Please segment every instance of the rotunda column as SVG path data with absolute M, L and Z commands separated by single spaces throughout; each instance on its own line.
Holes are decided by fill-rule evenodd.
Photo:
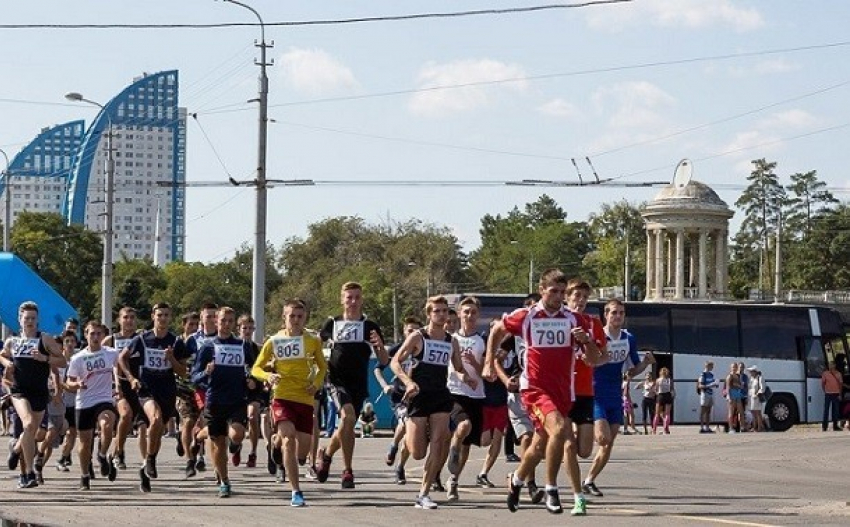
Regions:
M 653 292 L 655 273 L 654 241 L 654 238 L 651 230 L 647 228 L 646 231 L 646 277 L 645 300 L 652 298 Z
M 707 230 L 704 228 L 699 228 L 699 260 L 698 297 L 701 299 L 707 299 L 707 293 Z
M 685 268 L 685 246 L 684 248 L 685 236 L 684 229 L 681 228 L 676 231 L 676 240 L 675 244 L 676 248 L 675 290 L 675 299 L 680 300 L 684 298 Z
M 654 246 L 655 252 L 655 264 L 654 268 L 655 274 L 655 299 L 659 301 L 663 299 L 664 273 L 663 246 L 664 248 L 664 232 L 662 228 L 655 229 L 655 242 Z

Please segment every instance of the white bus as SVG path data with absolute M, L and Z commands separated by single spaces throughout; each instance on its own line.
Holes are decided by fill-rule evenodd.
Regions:
M 641 352 L 652 351 L 657 360 L 656 369 L 667 366 L 673 376 L 676 393 L 673 412 L 674 423 L 699 424 L 699 396 L 696 391 L 696 380 L 702 371 L 706 361 L 713 361 L 716 380 L 723 382 L 732 362 L 743 362 L 746 367 L 757 365 L 772 393 L 764 409 L 772 430 L 784 431 L 796 423 L 821 422 L 824 399 L 819 377 L 829 361 L 836 361 L 843 375 L 848 376 L 847 356 L 848 348 L 841 317 L 837 311 L 823 306 L 749 304 L 745 303 L 673 303 L 627 302 L 626 307 L 626 326 L 635 336 Z M 476 294 L 482 304 L 482 323 L 520 306 L 524 296 Z M 714 389 L 715 401 L 711 422 L 726 423 L 727 405 L 721 389 Z M 601 315 L 604 301 L 591 301 L 586 309 L 590 314 Z M 636 387 L 632 392 L 634 402 L 640 403 L 642 395 Z

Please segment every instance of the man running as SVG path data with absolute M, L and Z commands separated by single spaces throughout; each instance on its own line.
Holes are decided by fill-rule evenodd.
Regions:
M 318 452 L 317 480 L 324 483 L 327 479 L 333 455 L 342 448 L 344 469 L 341 482 L 342 489 L 354 489 L 355 485 L 352 464 L 355 439 L 355 425 L 363 403 L 368 396 L 368 368 L 373 348 L 380 364 L 387 364 L 388 358 L 380 327 L 362 314 L 363 298 L 361 285 L 350 281 L 342 286 L 341 299 L 344 315 L 328 319 L 320 331 L 321 340 L 333 342 L 329 364 L 328 387 L 329 394 L 336 404 L 340 418 L 337 428 L 327 447 Z
M 197 473 L 198 453 L 201 449 L 201 445 L 194 445 L 195 429 L 200 418 L 201 408 L 198 402 L 197 390 L 191 379 L 177 376 L 176 380 L 177 384 L 177 409 L 181 422 L 180 436 L 178 440 L 176 449 L 178 456 L 185 457 L 185 466 L 184 473 L 186 478 L 194 477 Z M 198 330 L 200 323 L 200 315 L 196 312 L 189 312 L 181 316 L 182 333 L 179 339 L 184 342 L 190 355 L 187 359 L 187 368 L 190 372 L 197 350 L 197 343 L 194 337 Z M 211 327 L 215 328 L 214 321 Z
M 397 423 L 392 440 L 387 452 L 386 465 L 392 466 L 398 456 L 398 463 L 394 470 L 396 484 L 402 485 L 406 484 L 405 466 L 410 454 L 404 440 L 407 417 L 407 405 L 404 399 L 405 388 L 396 375 L 389 384 L 385 379 L 383 373 L 386 365 L 377 364 L 373 371 L 375 377 L 381 387 L 384 394 L 389 397 L 390 404 L 396 418 Z M 417 317 L 408 317 L 404 319 L 403 334 L 405 339 L 411 334 L 422 328 L 422 324 Z M 391 359 L 399 350 L 404 342 L 403 341 L 388 349 L 388 355 Z M 410 361 L 402 365 L 406 371 L 410 372 Z
M 583 492 L 599 497 L 604 496 L 595 484 L 595 480 L 609 461 L 615 439 L 624 420 L 622 408 L 622 377 L 624 369 L 628 367 L 628 375 L 633 378 L 655 362 L 652 352 L 647 352 L 642 360 L 638 354 L 635 336 L 623 329 L 625 318 L 625 305 L 620 300 L 612 299 L 606 303 L 604 310 L 606 323 L 604 328 L 607 339 L 608 358 L 606 363 L 596 366 L 593 372 L 595 435 L 599 448 L 593 460 L 590 471 L 582 486 Z
M 164 426 L 176 411 L 175 407 L 177 390 L 175 374 L 185 376 L 188 353 L 184 344 L 169 329 L 172 315 L 170 306 L 166 303 L 157 303 L 153 308 L 154 327 L 133 338 L 129 346 L 120 352 L 119 359 L 120 366 L 133 391 L 138 392 L 141 404 L 150 425 L 147 444 L 147 456 L 139 472 L 141 492 L 151 492 L 150 479 L 157 479 L 156 458 L 160 449 Z M 132 357 L 137 357 L 140 367 L 134 370 L 131 364 Z
M 19 307 L 20 336 L 11 337 L 6 340 L 0 356 L 0 362 L 4 369 L 4 375 L 12 377 L 12 384 L 10 390 L 13 406 L 22 423 L 22 432 L 18 440 L 21 449 L 23 466 L 30 472 L 21 475 L 18 487 L 22 489 L 38 487 L 38 483 L 34 469 L 34 460 L 36 452 L 36 434 L 44 416 L 50 396 L 48 385 L 51 368 L 64 368 L 67 362 L 56 340 L 40 332 L 38 328 L 38 306 L 33 302 L 24 302 Z
M 217 321 L 218 332 L 215 338 L 205 340 L 195 359 L 192 374 L 192 381 L 207 387 L 204 411 L 204 415 L 207 425 L 206 430 L 211 442 L 211 453 L 217 476 L 220 483 L 218 496 L 224 499 L 231 496 L 231 485 L 228 475 L 227 452 L 227 440 L 230 439 L 230 452 L 234 457 L 234 465 L 238 465 L 238 456 L 241 450 L 247 424 L 246 395 L 246 368 L 253 364 L 256 358 L 253 347 L 233 334 L 236 320 L 234 309 L 224 306 L 218 310 Z
M 248 435 L 251 449 L 246 462 L 246 467 L 251 468 L 256 467 L 257 455 L 257 449 L 261 428 L 261 416 L 268 410 L 269 400 L 269 394 L 265 387 L 264 383 L 249 375 L 247 382 L 247 405 Z M 253 356 L 258 356 L 261 348 L 252 340 L 256 325 L 252 316 L 244 314 L 238 318 L 237 323 L 240 338 L 253 348 Z
M 116 479 L 117 469 L 111 458 L 106 455 L 111 444 L 117 413 L 113 403 L 113 375 L 116 371 L 118 354 L 116 350 L 101 345 L 105 335 L 105 328 L 99 321 L 89 321 L 85 328 L 88 346 L 73 356 L 67 371 L 67 386 L 76 393 L 76 419 L 79 441 L 79 456 L 81 475 L 79 490 L 90 490 L 90 481 L 89 466 L 92 461 L 95 428 L 98 429 L 100 438 L 97 456 L 101 475 L 112 481 Z
M 465 379 L 464 364 L 460 355 L 460 346 L 444 329 L 449 304 L 444 296 L 429 297 L 425 310 L 428 321 L 426 327 L 408 335 L 402 346 L 394 356 L 391 365 L 393 371 L 405 387 L 405 396 L 408 406 L 408 419 L 405 440 L 412 457 L 418 461 L 428 456 L 415 507 L 423 509 L 434 509 L 438 506 L 429 496 L 432 481 L 436 478 L 447 455 L 446 451 L 450 413 L 454 404 L 447 386 L 448 368 L 449 363 L 453 364 L 462 383 Z M 412 359 L 413 366 L 406 372 L 404 365 L 408 359 Z
M 484 383 L 481 377 L 486 349 L 486 341 L 476 332 L 480 310 L 480 302 L 474 297 L 465 297 L 458 305 L 460 326 L 454 336 L 459 346 L 465 373 L 462 381 L 457 371 L 450 365 L 449 372 L 448 387 L 455 405 L 451 417 L 453 423 L 456 427 L 452 436 L 448 457 L 447 468 L 450 474 L 447 484 L 447 497 L 449 501 L 457 501 L 459 497 L 458 491 L 459 477 L 468 459 L 470 445 L 482 446 L 483 403 L 485 396 Z
M 141 406 L 137 392 L 132 389 L 129 382 L 119 368 L 117 374 L 118 401 L 117 406 L 119 416 L 113 459 L 117 467 L 122 470 L 126 470 L 126 461 L 124 448 L 126 441 L 135 423 L 137 423 L 139 451 L 143 460 L 147 457 L 147 419 Z M 137 331 L 137 311 L 133 308 L 125 305 L 119 312 L 119 331 L 105 338 L 102 345 L 114 349 L 120 353 L 124 349 L 129 346 Z M 131 367 L 137 370 L 140 365 L 138 357 L 130 359 Z
M 196 471 L 204 471 L 206 467 L 204 456 L 205 441 L 197 440 L 195 436 L 195 429 L 201 429 L 205 427 L 203 412 L 206 386 L 195 386 L 189 378 L 183 381 L 186 404 L 180 402 L 178 408 L 182 408 L 185 415 L 194 418 L 192 428 L 184 427 L 181 432 L 181 443 L 186 459 L 185 473 L 187 478 L 195 475 Z M 186 336 L 191 327 L 184 327 L 184 337 L 189 355 L 186 365 L 193 365 L 199 350 L 207 340 L 215 338 L 217 334 L 217 327 L 218 305 L 211 302 L 205 302 L 201 307 L 199 315 L 201 324 L 195 326 L 195 332 Z M 189 401 L 188 390 L 194 390 L 194 395 Z M 187 323 L 191 325 L 191 318 Z
M 539 282 L 540 302 L 534 306 L 516 310 L 494 325 L 488 341 L 486 375 L 491 378 L 499 346 L 508 334 L 520 335 L 527 344 L 526 355 L 522 360 L 525 366 L 520 378 L 521 398 L 535 426 L 536 433 L 546 445 L 546 507 L 549 513 L 563 513 L 558 492 L 557 476 L 564 453 L 564 443 L 572 437 L 572 424 L 568 416 L 573 400 L 572 381 L 575 358 L 574 347 L 579 340 L 573 333 L 573 329 L 578 327 L 578 320 L 563 304 L 567 281 L 566 276 L 558 269 L 548 269 L 542 275 Z M 520 493 L 527 477 L 531 474 L 538 460 L 533 448 L 524 452 L 521 463 L 509 480 L 508 508 L 514 513 L 518 508 Z M 583 334 L 582 341 L 588 337 Z
M 306 319 L 306 308 L 302 301 L 294 299 L 287 302 L 283 311 L 284 328 L 266 341 L 251 371 L 252 375 L 261 382 L 269 382 L 274 388 L 272 408 L 276 433 L 273 437 L 274 448 L 283 450 L 283 464 L 291 486 L 291 506 L 300 507 L 306 505 L 300 485 L 299 465 L 304 465 L 310 448 L 314 425 L 314 394 L 321 388 L 327 367 L 320 339 L 304 330 Z M 268 364 L 273 361 L 273 373 L 265 371 Z

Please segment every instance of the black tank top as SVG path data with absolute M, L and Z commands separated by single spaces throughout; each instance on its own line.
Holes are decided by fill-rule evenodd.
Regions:
M 35 359 L 36 354 L 49 355 L 42 341 L 42 333 L 38 332 L 35 337 L 29 338 L 22 336 L 14 337 L 12 345 L 12 357 L 14 366 L 13 379 L 13 391 L 37 394 L 48 394 L 48 380 L 50 372 L 49 364 Z
M 451 335 L 447 334 L 442 340 L 431 339 L 424 328 L 418 331 L 423 340 L 422 349 L 418 355 L 413 356 L 411 378 L 419 387 L 421 392 L 447 390 L 448 366 L 453 352 Z

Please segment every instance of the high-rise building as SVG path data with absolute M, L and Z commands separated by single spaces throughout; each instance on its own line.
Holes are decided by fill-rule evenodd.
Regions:
M 111 130 L 114 163 L 113 250 L 116 260 L 124 256 L 130 259 L 160 256 L 161 261 L 183 260 L 185 252 L 185 192 L 186 110 L 178 106 L 178 71 L 172 70 L 141 76 L 106 104 L 93 121 L 81 143 L 68 180 L 68 189 L 62 211 L 69 223 L 84 223 L 90 230 L 102 231 L 105 211 L 105 184 L 108 135 Z M 163 242 L 158 252 L 156 245 L 158 235 Z
M 21 211 L 62 213 L 66 198 L 68 178 L 73 168 L 74 160 L 85 134 L 85 121 L 78 120 L 43 129 L 36 138 L 11 159 L 9 167 L 10 205 L 12 224 Z M 4 177 L 0 182 L 0 196 L 5 197 L 5 187 L 7 182 Z M 5 218 L 5 199 L 0 199 L 0 218 Z

